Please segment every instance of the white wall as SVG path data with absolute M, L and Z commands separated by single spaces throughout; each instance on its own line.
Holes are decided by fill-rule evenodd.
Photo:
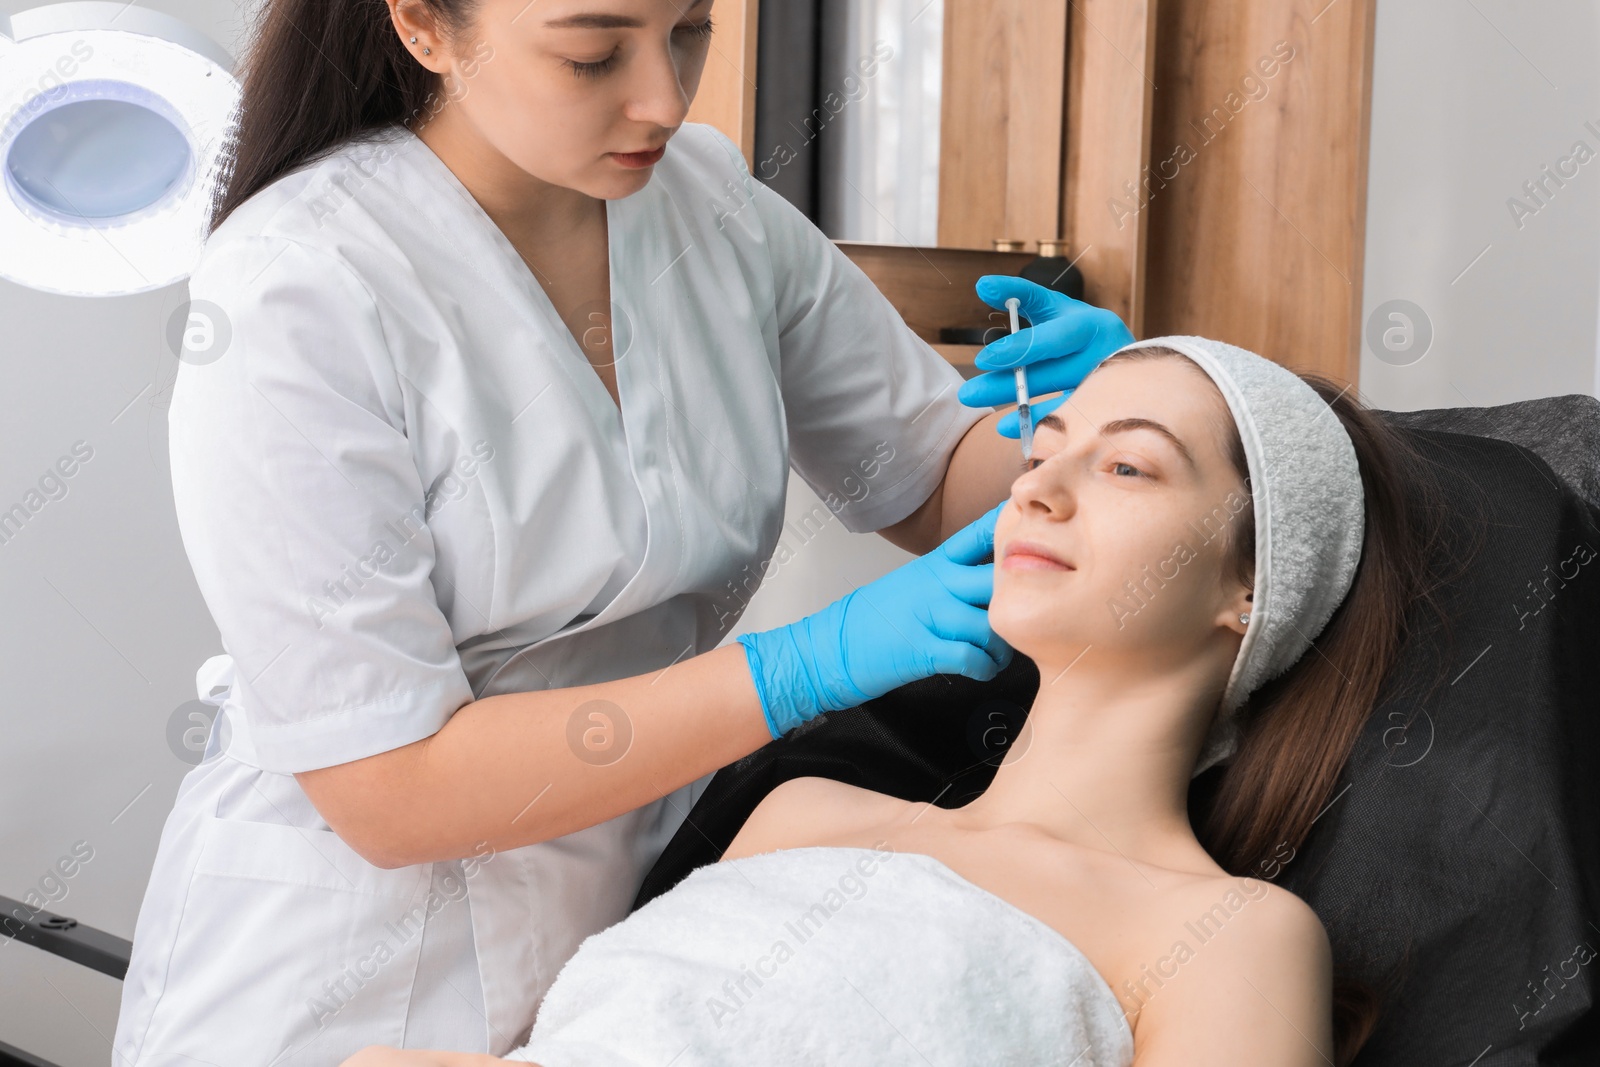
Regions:
M 1543 396 L 1596 391 L 1596 340 L 1600 311 L 1600 7 L 1591 0 L 1378 0 L 1363 324 L 1386 302 L 1405 299 L 1420 308 L 1433 329 L 1431 349 L 1378 353 L 1364 346 L 1360 388 L 1367 402 L 1394 409 L 1488 405 Z M 1579 141 L 1596 157 L 1537 204 L 1522 187 L 1571 154 Z M 1516 220 L 1506 201 L 1517 197 L 1538 212 Z
M 0 279 L 0 511 L 22 501 L 80 440 L 91 459 L 67 464 L 74 472 L 14 537 L 0 545 L 0 730 L 0 893 L 20 900 L 58 898 L 48 909 L 130 939 L 162 827 L 185 770 L 182 736 L 200 662 L 221 650 L 218 634 L 194 583 L 176 526 L 169 476 L 166 429 L 167 389 L 178 363 L 163 339 L 168 316 L 187 298 L 184 284 L 128 297 L 94 300 L 40 293 Z M 0 1040 L 65 1067 L 108 1064 L 122 983 L 0 937 Z M 213 0 L 160 0 L 144 5 L 184 20 L 231 50 L 244 26 L 243 8 Z M 13 15 L 45 0 L 0 0 L 0 11 Z M 73 875 L 50 882 L 63 858 Z M 93 858 L 74 865 L 73 848 Z

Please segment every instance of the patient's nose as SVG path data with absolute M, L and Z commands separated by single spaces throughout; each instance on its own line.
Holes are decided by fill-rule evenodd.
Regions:
M 1011 484 L 1010 502 L 1022 517 L 1066 519 L 1076 511 L 1076 494 L 1070 471 L 1066 463 L 1039 462 L 1029 470 L 1021 473 Z

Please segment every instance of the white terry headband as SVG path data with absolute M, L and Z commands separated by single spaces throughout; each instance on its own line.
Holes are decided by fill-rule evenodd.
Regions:
M 1361 554 L 1364 531 L 1364 494 L 1354 447 L 1339 418 L 1316 392 L 1295 373 L 1259 355 L 1219 341 L 1194 336 L 1168 336 L 1131 343 L 1119 351 L 1158 347 L 1170 349 L 1189 358 L 1214 381 L 1231 411 L 1247 458 L 1256 530 L 1254 589 L 1250 619 L 1215 719 L 1201 749 L 1194 776 L 1235 754 L 1239 734 L 1236 712 L 1252 692 L 1293 665 L 1306 652 L 1350 589 Z

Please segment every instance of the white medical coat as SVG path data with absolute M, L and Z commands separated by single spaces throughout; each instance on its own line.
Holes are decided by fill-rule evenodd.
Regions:
M 682 126 L 642 191 L 607 203 L 614 348 L 621 413 L 525 262 L 441 160 L 403 126 L 351 144 L 276 181 L 234 212 L 210 239 L 191 281 L 191 340 L 175 380 L 169 419 L 174 496 L 184 546 L 227 653 L 201 668 L 199 693 L 222 705 L 205 760 L 186 776 L 165 827 L 138 921 L 114 1044 L 118 1065 L 330 1065 L 369 1043 L 504 1053 L 523 1043 L 544 992 L 583 938 L 623 918 L 644 876 L 710 776 L 619 817 L 545 843 L 453 861 L 382 870 L 366 862 L 327 827 L 291 775 L 389 750 L 435 734 L 462 704 L 491 695 L 600 682 L 651 671 L 718 646 L 779 540 L 790 463 L 853 531 L 874 531 L 904 518 L 931 494 L 960 436 L 986 413 L 958 403 L 959 373 L 915 336 L 870 281 L 790 204 L 751 178 L 735 145 L 710 125 Z

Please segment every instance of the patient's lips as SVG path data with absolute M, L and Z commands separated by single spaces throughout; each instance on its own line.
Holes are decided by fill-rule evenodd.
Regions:
M 1045 546 L 1036 542 L 1013 540 L 1007 544 L 1001 565 L 1004 570 L 1021 570 L 1028 569 L 1066 571 L 1075 569 Z

